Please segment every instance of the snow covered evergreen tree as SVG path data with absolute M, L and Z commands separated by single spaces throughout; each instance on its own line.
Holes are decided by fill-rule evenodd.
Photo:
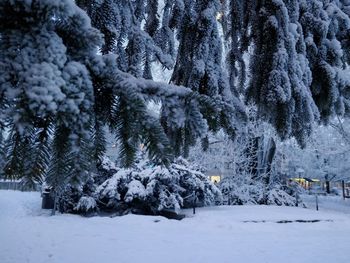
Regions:
M 190 146 L 195 144 L 197 137 L 205 137 L 207 129 L 214 132 L 222 128 L 232 137 L 239 126 L 239 122 L 243 120 L 245 115 L 244 109 L 236 95 L 232 93 L 226 74 L 222 66 L 222 42 L 219 34 L 216 16 L 220 8 L 220 2 L 216 0 L 200 1 L 194 1 L 184 0 L 184 12 L 177 35 L 179 42 L 178 53 L 174 71 L 171 80 L 172 83 L 188 87 L 199 94 L 199 100 L 191 100 L 187 101 L 191 108 L 200 108 L 200 115 L 197 116 L 190 112 L 185 113 L 190 121 L 185 123 L 181 126 L 172 125 L 171 120 L 164 119 L 163 123 L 172 142 L 176 150 L 177 155 L 182 154 L 187 156 Z M 191 120 L 196 118 L 200 120 L 203 116 L 206 121 L 196 127 Z M 163 113 L 169 111 L 164 105 L 163 107 Z
M 256 1 L 252 0 L 243 1 L 237 0 L 231 0 L 229 1 L 223 1 L 224 3 L 221 20 L 222 21 L 225 44 L 228 50 L 226 58 L 226 64 L 230 82 L 230 86 L 237 89 L 241 93 L 243 93 L 246 85 L 247 77 L 247 62 L 244 58 L 245 53 L 247 52 L 250 44 L 250 26 L 251 20 L 255 15 L 255 9 Z
M 308 58 L 313 77 L 311 86 L 312 94 L 323 121 L 328 121 L 331 116 L 335 114 L 342 115 L 348 110 L 348 99 L 349 79 L 346 75 L 350 73 L 346 67 L 347 59 L 346 55 L 349 51 L 349 46 L 346 41 L 349 30 L 350 23 L 349 16 L 342 11 L 342 7 L 340 1 L 306 1 L 302 7 L 301 23 L 303 27 Z
M 152 78 L 151 72 L 152 62 L 158 62 L 170 69 L 173 65 L 173 58 L 175 57 L 174 30 L 179 29 L 183 26 L 182 13 L 185 9 L 184 2 L 171 0 L 165 1 L 163 11 L 161 11 L 162 21 L 159 20 L 158 1 L 150 0 L 146 1 L 78 1 L 79 5 L 86 10 L 92 19 L 92 23 L 103 32 L 107 40 L 113 35 L 109 50 L 102 48 L 102 52 L 113 53 L 117 55 L 118 69 L 131 74 L 136 77 Z M 187 153 L 189 147 L 197 137 L 203 137 L 207 129 L 207 123 L 210 119 L 209 128 L 213 130 L 223 126 L 233 134 L 236 128 L 232 119 L 237 115 L 243 115 L 244 111 L 236 98 L 231 96 L 221 65 L 221 42 L 217 30 L 217 24 L 215 20 L 216 11 L 219 5 L 217 1 L 210 1 L 202 8 L 198 2 L 198 12 L 203 12 L 202 24 L 206 26 L 206 21 L 210 21 L 209 28 L 215 36 L 211 38 L 209 33 L 205 39 L 206 43 L 203 52 L 197 51 L 198 56 L 208 57 L 207 75 L 212 79 L 210 83 L 202 83 L 202 87 L 207 86 L 217 90 L 218 96 L 212 98 L 208 97 L 209 93 L 198 92 L 197 88 L 189 87 L 196 92 L 191 98 L 186 99 L 183 109 L 175 112 L 172 108 L 174 103 L 167 98 L 161 101 L 163 109 L 163 125 L 177 156 L 181 153 L 180 149 L 184 148 L 183 153 Z M 131 146 L 127 148 L 122 148 L 124 153 L 130 156 L 126 158 L 128 164 L 135 157 L 135 147 Z M 101 98 L 96 100 L 97 104 L 109 105 L 114 103 L 105 103 L 106 99 L 110 94 L 102 89 Z M 186 82 L 173 80 L 173 84 L 189 86 Z M 184 59 L 185 53 L 177 54 L 178 61 Z M 182 31 L 178 34 L 179 42 L 186 42 L 185 38 L 181 38 Z M 215 50 L 209 47 L 212 40 L 215 45 Z M 104 11 L 105 5 L 110 7 L 108 12 Z M 119 96 L 119 103 L 124 103 L 123 98 Z M 197 43 L 202 43 L 203 39 L 199 37 Z M 129 117 L 124 115 L 124 121 L 128 121 Z M 202 32 L 208 29 L 203 28 Z M 202 94 L 200 97 L 196 93 Z M 191 36 L 187 33 L 186 37 Z
M 173 62 L 172 58 L 175 54 L 174 48 L 173 29 L 170 28 L 171 21 L 176 12 L 178 4 L 173 1 L 167 1 L 164 12 L 162 24 L 159 20 L 158 9 L 158 1 L 151 0 L 147 1 L 117 1 L 109 0 L 107 1 L 78 1 L 78 4 L 85 9 L 92 19 L 92 24 L 102 31 L 106 40 L 106 44 L 102 48 L 102 53 L 113 53 L 117 55 L 117 68 L 122 71 L 127 72 L 138 78 L 143 77 L 147 79 L 152 79 L 152 62 L 160 62 L 164 67 L 169 68 L 173 67 Z M 115 100 L 116 94 L 107 89 L 100 88 L 102 82 L 98 80 L 99 86 L 95 88 L 97 94 L 95 108 L 96 114 L 101 121 L 104 117 L 111 128 L 119 134 L 117 137 L 121 142 L 121 156 L 125 165 L 130 165 L 135 157 L 138 146 L 138 136 L 133 129 L 138 129 L 140 125 L 135 125 L 135 117 L 130 112 L 130 108 L 128 111 L 116 109 L 117 104 L 124 109 L 131 101 L 118 94 L 118 101 Z M 151 115 L 152 124 L 148 124 L 149 127 L 153 126 L 152 131 L 155 136 L 153 140 L 157 138 L 162 142 L 164 151 L 164 160 L 170 157 L 170 148 L 167 144 L 168 139 L 163 132 L 163 128 L 158 125 L 156 120 Z M 172 97 L 162 99 L 156 96 L 149 100 L 161 101 L 164 106 L 168 105 L 172 111 L 168 113 L 175 112 L 172 108 L 174 105 Z M 96 137 L 97 145 L 103 145 L 103 131 L 98 132 L 101 128 L 101 124 L 97 123 L 96 128 Z M 136 109 L 137 105 L 142 106 L 138 111 L 143 111 L 147 110 L 141 98 L 134 103 Z M 169 117 L 176 123 L 178 122 L 180 113 L 176 113 L 178 115 Z M 103 156 L 103 147 L 98 147 L 102 149 L 96 155 Z M 193 122 L 201 123 L 201 119 L 197 119 Z M 118 112 L 118 123 L 116 128 L 117 119 L 116 112 Z M 136 136 L 129 140 L 128 136 Z M 154 142 L 151 144 L 156 147 L 157 143 Z M 145 117 L 142 122 L 146 122 Z M 140 113 L 134 112 L 134 115 Z M 192 111 L 196 112 L 197 108 Z M 187 108 L 191 108 L 190 104 Z
M 307 137 L 310 134 L 313 123 L 318 118 L 318 112 L 310 92 L 311 76 L 305 56 L 305 50 L 302 32 L 298 19 L 298 1 L 276 1 L 261 1 L 257 6 L 257 16 L 252 23 L 252 42 L 254 46 L 254 53 L 251 60 L 250 67 L 252 76 L 247 90 L 247 99 L 255 101 L 259 108 L 259 113 L 272 123 L 282 138 L 287 138 L 292 135 L 296 137 L 301 144 L 304 144 Z
M 343 114 L 347 112 L 348 98 L 347 58 L 348 48 L 347 36 L 349 31 L 348 1 L 298 0 L 291 0 L 241 1 L 229 0 L 225 6 L 230 9 L 225 13 L 224 22 L 225 37 L 229 43 L 228 68 L 232 85 L 238 85 L 241 91 L 245 88 L 245 78 L 249 77 L 245 94 L 247 100 L 252 100 L 258 105 L 261 116 L 273 124 L 282 138 L 295 137 L 301 145 L 305 145 L 307 138 L 311 133 L 313 123 L 320 118 L 326 122 L 333 114 Z M 249 53 L 249 70 L 244 71 L 246 66 L 242 58 L 243 52 Z
M 93 184 L 93 174 L 101 167 L 106 149 L 105 131 L 108 127 L 116 137 L 120 151 L 119 155 L 122 166 L 132 167 L 141 143 L 145 146 L 154 165 L 165 164 L 169 168 L 175 156 L 188 155 L 189 149 L 200 137 L 204 146 L 208 146 L 208 132 L 217 132 L 222 128 L 231 139 L 242 126 L 240 122 L 245 119 L 245 108 L 239 101 L 240 96 L 257 104 L 258 115 L 271 123 L 283 139 L 294 136 L 303 147 L 318 118 L 327 122 L 333 114 L 344 115 L 349 113 L 350 99 L 349 57 L 350 7 L 348 0 L 250 0 L 244 1 L 194 0 L 76 0 L 2 0 L 0 6 L 0 166 L 8 178 L 22 178 L 23 184 L 33 187 L 44 179 L 61 195 L 70 196 L 68 192 L 83 195 L 82 185 Z M 154 62 L 168 69 L 174 68 L 170 84 L 153 82 L 152 70 Z M 244 151 L 256 148 L 258 137 L 248 137 Z M 161 105 L 161 116 L 149 110 L 149 104 L 155 102 Z M 88 199 L 82 199 L 79 209 L 94 209 Z M 223 61 L 223 38 L 228 49 L 225 68 Z M 62 199 L 62 210 L 72 209 L 70 202 Z M 256 165 L 256 158 L 249 164 L 250 156 L 246 156 L 250 169 Z M 224 37 L 220 32 L 218 22 L 222 22 Z
M 101 33 L 91 26 L 89 17 L 71 0 L 65 0 L 60 2 L 39 0 L 27 1 L 6 1 L 0 3 L 0 20 L 1 24 L 0 53 L 1 77 L 0 85 L 3 103 L 1 109 L 2 122 L 10 132 L 6 142 L 7 154 L 5 171 L 9 177 L 21 177 L 30 182 L 41 181 L 45 173 L 47 183 L 54 187 L 56 192 L 62 193 L 69 186 L 79 188 L 83 182 L 87 182 L 104 152 L 105 142 L 103 131 L 105 125 L 109 126 L 121 147 L 120 153 L 122 166 L 131 166 L 135 158 L 140 143 L 144 144 L 152 161 L 156 163 L 168 164 L 172 158 L 170 144 L 158 117 L 147 109 L 150 101 L 159 101 L 169 111 L 164 115 L 170 123 L 182 126 L 185 122 L 193 124 L 186 129 L 190 133 L 198 127 L 205 127 L 205 121 L 196 105 L 200 98 L 190 89 L 181 86 L 169 85 L 141 78 L 145 69 L 144 58 L 150 62 L 156 59 L 165 65 L 170 64 L 172 58 L 155 45 L 157 18 L 153 0 L 144 5 L 144 1 L 127 2 L 113 1 L 78 1 L 92 17 L 96 16 L 93 21 L 104 33 L 106 42 L 102 41 Z M 9 16 L 16 19 L 16 23 L 9 22 Z M 124 53 L 125 57 L 126 64 L 120 60 Z M 98 55 L 98 48 L 106 55 Z M 119 43 L 124 51 L 118 50 Z M 123 17 L 118 20 L 118 13 Z M 198 131 L 195 136 L 202 136 Z M 106 5 L 101 10 L 101 4 Z
M 4 110 L 6 123 L 10 130 L 7 145 L 7 163 L 4 172 L 13 177 L 22 177 L 29 181 L 40 181 L 48 165 L 49 140 L 54 123 L 56 137 L 59 130 L 65 130 L 61 143 L 69 142 L 69 146 L 64 152 L 71 154 L 70 159 L 75 165 L 70 170 L 83 170 L 80 157 L 83 153 L 81 146 L 81 140 L 87 139 L 91 116 L 91 108 L 93 104 L 93 94 L 91 81 L 87 69 L 84 64 L 87 58 L 96 53 L 96 48 L 101 42 L 101 37 L 97 30 L 91 28 L 88 17 L 70 1 L 2 1 L 0 5 L 1 35 L 0 43 L 1 85 L 1 92 L 5 99 Z M 65 177 L 66 173 L 54 175 Z M 12 24 L 11 19 L 17 21 Z M 52 163 L 57 161 L 53 158 Z

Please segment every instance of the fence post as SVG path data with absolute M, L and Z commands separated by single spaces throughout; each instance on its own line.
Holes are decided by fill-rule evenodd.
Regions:
M 343 198 L 345 201 L 345 195 L 346 197 L 345 192 L 345 182 L 346 181 L 342 180 L 342 188 Z
M 196 204 L 196 191 L 193 191 L 193 214 L 197 213 L 196 212 L 196 208 L 195 210 Z
M 319 209 L 318 200 L 318 196 L 316 193 L 316 209 L 318 212 Z

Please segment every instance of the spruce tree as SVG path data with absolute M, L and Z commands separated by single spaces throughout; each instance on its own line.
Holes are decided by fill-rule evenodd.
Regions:
M 113 0 L 97 1 L 77 1 L 78 5 L 82 8 L 87 11 L 92 21 L 92 25 L 99 29 L 103 34 L 105 39 L 105 43 L 101 48 L 101 54 L 117 54 L 116 63 L 107 65 L 114 68 L 109 74 L 119 75 L 119 71 L 127 72 L 138 78 L 143 77 L 152 80 L 151 65 L 156 59 L 169 68 L 172 63 L 170 56 L 165 55 L 155 43 L 154 39 L 158 28 L 157 1 L 117 1 Z M 142 98 L 136 98 L 135 94 L 124 94 L 128 91 L 126 90 L 121 93 L 109 84 L 107 82 L 108 76 L 104 76 L 105 80 L 101 79 L 100 72 L 95 73 L 92 68 L 91 75 L 93 79 L 95 96 L 95 105 L 94 109 L 95 119 L 94 131 L 95 155 L 100 161 L 104 152 L 105 137 L 104 132 L 106 123 L 114 134 L 115 133 L 120 146 L 121 163 L 128 166 L 132 164 L 139 146 L 140 138 L 140 128 L 141 122 L 137 123 L 137 118 L 147 115 L 147 107 Z M 158 145 L 162 145 L 163 151 L 169 151 L 168 143 L 161 128 L 153 118 L 144 118 L 143 123 L 150 119 L 149 123 L 141 129 L 144 131 L 143 136 L 149 136 L 145 141 L 156 140 L 158 136 Z M 153 142 L 152 147 L 153 151 L 164 152 L 156 149 L 157 143 Z M 155 128 L 155 134 L 152 133 L 149 127 Z M 131 104 L 135 106 L 131 109 L 126 110 Z M 163 157 L 169 158 L 169 154 L 163 154 Z M 145 29 L 141 28 L 143 23 L 145 23 Z M 108 80 L 114 83 L 116 80 Z
M 340 1 L 314 1 L 306 1 L 301 7 L 302 16 L 300 20 L 303 28 L 307 51 L 307 55 L 310 65 L 313 77 L 311 85 L 311 89 L 314 100 L 318 108 L 323 121 L 328 122 L 330 117 L 336 114 L 343 115 L 348 108 L 348 96 L 349 82 L 346 76 L 349 72 L 346 68 L 347 58 L 349 51 L 349 46 L 347 43 L 346 37 L 350 24 L 349 16 L 342 11 Z
M 210 51 L 209 42 L 214 41 L 215 49 L 209 54 L 208 69 L 212 83 L 207 84 L 204 75 L 202 85 L 218 90 L 211 93 L 199 92 L 193 86 L 194 93 L 186 97 L 180 95 L 182 102 L 174 108 L 173 99 L 155 94 L 146 99 L 160 101 L 162 105 L 162 122 L 163 128 L 159 126 L 157 119 L 149 118 L 150 122 L 145 126 L 146 119 L 138 123 L 136 119 L 144 115 L 148 108 L 141 102 L 145 98 L 129 99 L 133 97 L 126 94 L 127 89 L 122 93 L 112 88 L 103 88 L 107 81 L 99 80 L 98 74 L 93 73 L 95 89 L 95 110 L 96 116 L 108 116 L 109 127 L 114 131 L 121 146 L 120 156 L 123 164 L 130 165 L 136 154 L 138 144 L 140 137 L 136 130 L 143 126 L 142 130 L 150 132 L 141 135 L 147 142 L 155 141 L 151 144 L 154 152 L 163 152 L 170 149 L 167 145 L 169 140 L 177 156 L 181 153 L 180 149 L 184 148 L 184 153 L 188 152 L 188 147 L 199 137 L 204 137 L 208 127 L 207 122 L 210 118 L 209 129 L 216 130 L 223 126 L 233 135 L 236 128 L 231 120 L 237 112 L 237 107 L 241 111 L 238 115 L 243 112 L 238 101 L 227 92 L 228 84 L 221 67 L 221 46 L 215 17 L 219 2 L 208 2 L 206 7 L 197 2 L 198 8 L 204 11 L 208 9 L 209 19 L 203 13 L 202 23 L 210 22 L 209 26 L 213 33 L 213 39 L 208 34 L 204 39 L 207 43 L 205 48 Z M 162 13 L 162 21 L 159 20 L 158 7 L 158 1 L 92 1 L 77 1 L 78 5 L 87 11 L 92 20 L 92 24 L 98 28 L 104 33 L 105 39 L 110 39 L 110 31 L 114 31 L 113 43 L 106 52 L 117 55 L 115 70 L 129 73 L 138 78 L 152 79 L 152 63 L 157 62 L 168 68 L 172 67 L 175 52 L 174 31 L 182 26 L 182 16 L 185 6 L 182 1 L 167 0 Z M 157 136 L 159 141 L 163 142 L 163 150 L 155 149 Z M 122 109 L 133 102 L 135 112 L 129 109 L 126 111 Z M 189 87 L 188 83 L 180 81 L 173 81 L 174 84 Z M 109 12 L 103 10 L 104 5 L 110 6 Z M 180 53 L 177 58 L 184 59 L 185 53 Z M 155 132 L 154 138 L 150 140 L 151 131 Z M 181 43 L 184 39 L 179 32 L 179 39 Z M 213 98 L 209 97 L 215 93 L 219 95 Z M 197 41 L 199 43 L 203 40 L 200 36 Z M 164 136 L 164 127 L 168 136 Z M 162 156 L 169 156 L 168 152 Z M 102 48 L 102 52 L 107 50 Z M 140 109 L 136 110 L 139 105 Z M 190 37 L 189 33 L 186 37 Z
M 69 0 L 59 2 L 51 1 L 2 1 L 0 5 L 1 36 L 0 43 L 1 80 L 0 85 L 1 94 L 5 95 L 6 104 L 3 108 L 6 115 L 4 119 L 10 131 L 7 141 L 7 162 L 5 166 L 5 173 L 10 177 L 21 178 L 25 184 L 32 185 L 36 182 L 41 182 L 47 170 L 50 149 L 50 140 L 53 128 L 63 126 L 69 132 L 64 141 L 59 142 L 72 146 L 66 151 L 76 157 L 83 155 L 83 150 L 80 146 L 80 140 L 88 139 L 93 99 L 92 85 L 88 71 L 84 63 L 91 56 L 95 56 L 98 46 L 102 44 L 99 32 L 91 27 L 89 18 Z M 87 164 L 92 160 L 71 159 L 72 161 L 79 160 L 73 165 L 78 166 Z M 59 178 L 71 175 L 74 170 L 71 166 L 71 174 L 58 173 L 49 175 Z M 51 164 L 58 162 L 52 154 Z
M 225 43 L 227 50 L 226 61 L 226 65 L 229 77 L 231 87 L 237 89 L 240 93 L 244 93 L 247 77 L 246 71 L 247 67 L 244 57 L 245 54 L 248 50 L 250 42 L 250 33 L 249 31 L 251 20 L 255 15 L 255 9 L 256 1 L 252 0 L 243 1 L 237 0 L 232 0 L 230 1 L 224 1 L 224 4 L 222 12 L 221 21 L 223 28 Z
M 244 110 L 237 97 L 232 92 L 229 85 L 228 79 L 222 65 L 222 44 L 218 29 L 218 23 L 216 20 L 216 16 L 220 8 L 220 2 L 215 0 L 201 1 L 192 1 L 186 0 L 184 3 L 184 12 L 177 36 L 179 43 L 177 58 L 171 82 L 177 85 L 183 85 L 189 88 L 198 94 L 198 100 L 193 99 L 187 102 L 192 108 L 200 108 L 200 115 L 195 115 L 190 111 L 185 113 L 189 120 L 196 118 L 199 119 L 203 118 L 206 120 L 201 125 L 197 127 L 192 123 L 188 121 L 179 126 L 172 128 L 165 117 L 163 123 L 172 142 L 177 154 L 187 155 L 189 150 L 189 146 L 193 145 L 198 137 L 206 137 L 206 130 L 217 131 L 222 127 L 233 137 L 237 129 L 238 122 L 244 118 Z M 163 112 L 168 110 L 163 105 Z
M 252 22 L 252 42 L 254 50 L 250 63 L 250 68 L 252 73 L 252 77 L 249 83 L 247 91 L 247 99 L 256 102 L 259 108 L 259 114 L 264 117 L 272 123 L 282 138 L 287 138 L 290 136 L 295 136 L 300 144 L 305 144 L 306 137 L 310 134 L 312 126 L 318 116 L 318 112 L 315 106 L 310 92 L 311 76 L 308 66 L 301 27 L 298 23 L 298 3 L 294 1 L 261 1 L 257 6 L 257 16 Z
M 244 91 L 247 100 L 252 101 L 258 105 L 260 116 L 272 123 L 282 138 L 295 137 L 301 145 L 305 145 L 306 139 L 311 133 L 313 123 L 320 119 L 327 122 L 331 116 L 347 113 L 348 105 L 348 91 L 347 64 L 349 21 L 347 1 L 299 0 L 270 0 L 258 1 L 254 0 L 242 1 L 230 0 L 227 4 L 230 10 L 224 20 L 224 30 L 226 38 L 229 42 L 228 63 L 228 69 L 231 85 L 238 85 L 240 91 Z M 242 56 L 244 52 L 249 53 L 249 70 L 246 69 Z M 249 77 L 249 81 L 245 82 L 245 77 Z
M 120 144 L 122 165 L 131 166 L 140 143 L 144 143 L 153 161 L 167 165 L 172 159 L 171 145 L 158 117 L 148 110 L 147 104 L 152 101 L 160 101 L 169 112 L 163 111 L 169 124 L 181 126 L 185 123 L 191 123 L 186 132 L 190 133 L 198 127 L 205 127 L 205 122 L 197 104 L 202 98 L 190 89 L 143 79 L 145 68 L 144 59 L 148 59 L 152 62 L 156 60 L 167 66 L 171 61 L 171 56 L 164 53 L 156 44 L 155 40 L 158 33 L 157 16 L 152 17 L 151 13 L 155 11 L 152 0 L 145 6 L 143 1 L 130 2 L 110 1 L 77 1 L 93 17 L 99 17 L 93 21 L 106 36 L 109 29 L 112 33 L 106 42 L 102 42 L 102 35 L 91 26 L 89 17 L 72 0 L 56 1 L 35 0 L 31 2 L 6 0 L 1 2 L 0 7 L 1 36 L 0 41 L 0 87 L 1 99 L 4 103 L 1 107 L 1 124 L 11 131 L 7 141 L 7 154 L 5 172 L 11 177 L 22 177 L 28 182 L 41 181 L 44 175 L 59 196 L 67 185 L 77 187 L 89 177 L 96 163 L 100 161 L 105 148 L 104 126 L 108 125 Z M 100 11 L 101 4 L 116 8 L 105 12 Z M 199 130 L 195 136 L 200 136 L 203 130 Z M 100 18 L 102 14 L 108 16 L 104 19 Z M 104 55 L 98 55 L 99 48 Z M 144 22 L 146 26 L 145 32 L 142 26 Z

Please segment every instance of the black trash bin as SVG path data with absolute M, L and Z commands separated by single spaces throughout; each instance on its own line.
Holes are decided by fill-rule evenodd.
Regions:
M 50 188 L 46 188 L 42 193 L 42 209 L 53 209 L 54 207 L 54 201 L 53 197 L 51 193 L 51 189 Z

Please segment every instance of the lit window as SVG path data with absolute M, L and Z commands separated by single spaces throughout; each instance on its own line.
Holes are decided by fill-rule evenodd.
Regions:
M 217 12 L 216 16 L 216 20 L 218 21 L 222 19 L 223 15 L 223 12 Z
M 210 177 L 211 182 L 215 183 L 219 183 L 221 180 L 221 176 L 215 175 L 211 176 Z

